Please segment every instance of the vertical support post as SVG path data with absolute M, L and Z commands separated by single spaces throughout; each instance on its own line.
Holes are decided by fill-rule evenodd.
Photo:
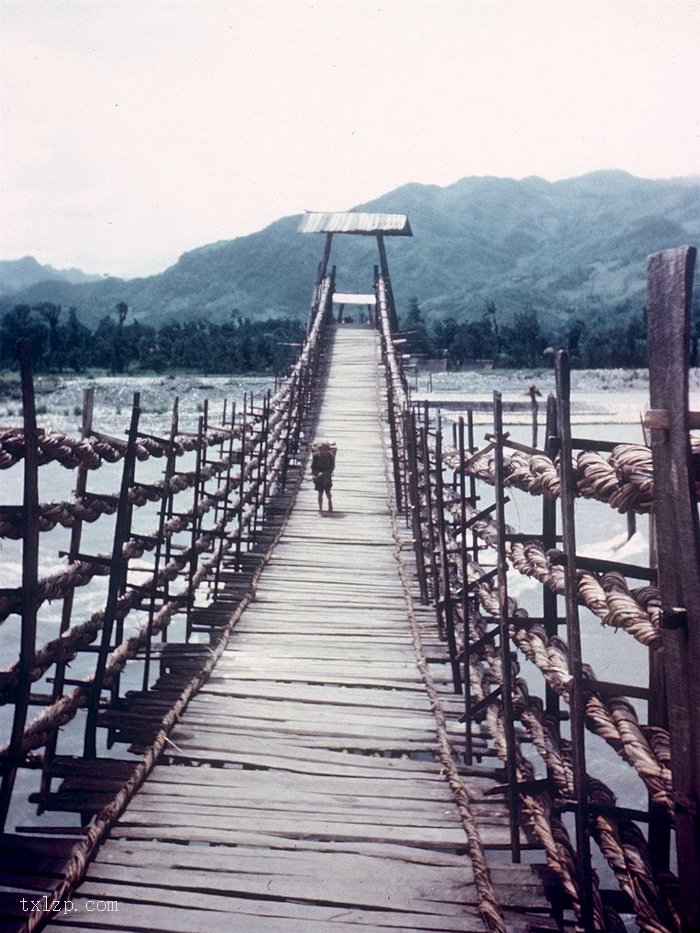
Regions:
M 472 408 L 467 410 L 467 448 L 472 455 L 475 451 L 474 420 Z M 469 501 L 474 508 L 478 500 L 476 484 L 476 478 L 470 473 L 469 480 Z M 474 561 L 478 561 L 479 552 L 480 548 L 478 535 L 473 529 L 471 534 L 472 540 L 471 550 Z
M 271 430 L 270 425 L 271 403 L 271 392 L 268 390 L 265 403 L 265 445 L 264 454 L 263 477 L 262 502 L 263 510 L 263 521 L 265 515 L 267 499 L 270 485 L 269 481 L 268 466 L 270 458 L 270 438 Z
M 241 566 L 242 531 L 245 487 L 246 466 L 247 422 L 247 395 L 244 394 L 240 444 L 241 452 L 239 471 L 238 496 L 235 560 L 236 570 L 239 571 Z
M 394 482 L 394 488 L 397 512 L 402 510 L 402 491 L 399 460 L 397 434 L 395 418 L 394 395 L 393 388 L 390 375 L 387 366 L 387 401 L 390 436 Z
M 506 530 L 505 509 L 503 439 L 502 399 L 500 391 L 493 393 L 495 448 L 495 472 L 496 518 L 498 530 L 497 555 L 497 582 L 499 609 L 499 635 L 502 675 L 502 698 L 506 751 L 506 772 L 508 788 L 507 793 L 509 807 L 511 838 L 511 855 L 514 862 L 520 861 L 516 751 L 514 724 L 512 669 L 512 657 L 510 647 L 510 623 L 507 588 L 507 565 L 505 541 Z
M 417 435 L 417 429 L 414 409 L 412 407 L 406 411 L 406 424 L 405 435 L 407 439 L 407 449 L 409 457 L 409 485 L 411 508 L 413 542 L 416 561 L 417 572 L 422 604 L 427 605 L 429 600 L 425 570 L 425 560 L 421 516 L 420 488 L 418 474 Z
M 128 560 L 124 553 L 124 545 L 129 536 L 132 511 L 128 496 L 129 490 L 134 480 L 136 453 L 136 444 L 140 414 L 140 394 L 135 392 L 134 397 L 126 450 L 125 454 L 113 542 L 111 567 L 101 640 L 88 704 L 84 740 L 84 758 L 93 760 L 96 756 L 96 731 L 100 700 L 116 614 L 118 601 L 122 591 L 128 565 Z
M 263 488 L 265 467 L 267 454 L 268 434 L 268 413 L 265 398 L 263 399 L 258 446 L 257 467 L 255 485 L 253 518 L 253 525 L 252 534 L 255 539 L 257 535 L 259 519 L 258 513 L 261 506 L 261 493 Z M 264 509 L 264 500 L 262 504 Z
M 192 617 L 195 597 L 194 588 L 194 580 L 198 566 L 199 554 L 197 548 L 197 542 L 201 528 L 201 518 L 199 514 L 199 505 L 201 493 L 201 476 L 204 457 L 205 438 L 204 427 L 204 417 L 199 417 L 198 422 L 197 443 L 195 469 L 195 476 L 193 492 L 192 525 L 190 540 L 190 554 L 188 578 L 187 608 L 186 613 L 186 641 L 190 640 L 192 629 Z
M 231 479 L 234 457 L 235 422 L 236 418 L 236 405 L 235 400 L 232 405 L 228 447 L 226 456 L 227 462 L 225 477 L 225 487 L 226 491 L 222 509 L 221 525 L 218 540 L 219 551 L 215 569 L 214 586 L 214 598 L 217 599 L 223 562 L 224 546 L 227 536 L 227 530 L 230 510 L 229 506 L 232 483 Z M 225 408 L 223 426 L 226 425 Z
M 696 476 L 689 440 L 688 396 L 689 341 L 692 287 L 696 250 L 688 246 L 651 255 L 647 263 L 647 310 L 650 375 L 650 404 L 655 418 L 650 424 L 654 475 L 664 479 L 654 485 L 658 573 L 664 617 L 662 633 L 664 675 L 670 734 L 679 884 L 684 933 L 700 928 L 700 903 L 697 897 L 697 879 L 700 875 L 700 639 L 700 534 L 697 509 Z
M 460 694 L 462 689 L 457 650 L 454 621 L 454 606 L 450 578 L 450 570 L 447 549 L 446 533 L 442 452 L 442 428 L 439 422 L 436 434 L 436 498 L 441 566 L 443 612 L 452 672 L 453 686 L 455 693 Z
M 168 449 L 164 473 L 163 494 L 160 507 L 157 539 L 154 557 L 153 586 L 149 604 L 146 641 L 144 655 L 144 665 L 142 681 L 142 689 L 145 693 L 149 688 L 152 646 L 152 629 L 158 592 L 166 582 L 159 583 L 160 566 L 164 549 L 167 550 L 164 534 L 165 524 L 169 516 L 172 500 L 172 493 L 170 489 L 170 484 L 175 471 L 177 457 L 174 444 L 178 423 L 178 409 L 179 401 L 175 398 L 172 415 Z
M 25 456 L 24 469 L 23 510 L 24 527 L 23 532 L 20 652 L 12 728 L 6 765 L 0 785 L 0 830 L 4 829 L 10 805 L 18 767 L 23 758 L 22 743 L 30 699 L 31 675 L 35 657 L 38 596 L 39 527 L 38 522 L 38 440 L 30 345 L 28 340 L 24 339 L 17 342 L 20 361 L 23 407 Z
M 287 399 L 286 428 L 284 440 L 284 454 L 280 479 L 280 492 L 285 493 L 289 465 L 291 457 L 293 440 L 293 418 L 296 401 L 295 395 L 296 385 L 296 379 L 293 379 L 290 384 Z
M 538 440 L 538 415 L 539 407 L 537 399 L 539 392 L 536 385 L 533 384 L 529 386 L 528 392 L 531 402 L 532 428 L 532 447 L 537 448 Z
M 328 264 L 330 256 L 333 237 L 333 232 L 327 232 L 325 237 L 324 248 L 321 261 L 319 265 L 317 281 L 317 284 L 320 284 L 327 274 Z
M 542 523 L 543 547 L 547 550 L 556 548 L 557 518 L 557 503 L 555 498 L 544 494 L 542 500 Z M 559 445 L 557 424 L 556 397 L 549 395 L 547 402 L 545 453 L 554 462 Z M 557 595 L 545 585 L 542 589 L 543 611 L 543 622 L 547 636 L 551 638 L 558 634 L 558 622 Z M 555 722 L 560 733 L 560 697 L 545 678 L 545 709 Z
M 467 516 L 466 509 L 467 501 L 465 467 L 465 427 L 464 418 L 459 416 L 457 436 L 460 466 L 459 474 L 460 518 L 461 531 L 460 538 L 460 555 L 462 588 L 461 595 L 463 630 L 464 698 L 465 733 L 465 747 L 464 760 L 467 765 L 471 765 L 473 761 L 470 666 L 471 646 L 470 624 L 472 608 L 468 580 Z
M 569 695 L 572 763 L 575 804 L 577 871 L 581 909 L 580 923 L 585 933 L 591 933 L 595 930 L 593 903 L 588 794 L 586 767 L 584 702 L 578 598 L 578 583 L 576 563 L 575 504 L 576 489 L 572 461 L 570 406 L 570 378 L 569 359 L 566 351 L 559 351 L 556 360 L 557 416 L 560 441 L 561 507 L 563 550 L 566 556 L 565 569 L 565 588 L 566 622 L 570 674 Z
M 430 453 L 428 443 L 428 428 L 427 423 L 421 430 L 421 443 L 423 455 L 424 490 L 428 535 L 429 555 L 432 581 L 433 597 L 436 608 L 436 618 L 439 637 L 444 639 L 444 629 L 442 616 L 439 603 L 439 577 L 435 554 L 436 554 L 435 532 L 432 505 L 432 486 L 430 474 Z M 427 420 L 427 407 L 426 409 L 426 422 Z
M 58 739 L 58 730 L 56 730 L 47 743 L 43 759 L 40 795 L 40 802 L 50 791 L 51 780 L 49 768 L 56 754 Z M 84 389 L 82 410 L 81 439 L 86 439 L 92 430 L 94 405 L 94 388 Z M 82 520 L 77 520 L 71 531 L 68 555 L 69 564 L 74 563 L 79 553 L 82 534 Z M 62 695 L 64 686 L 66 662 L 60 658 L 56 663 L 52 693 L 52 702 L 56 702 Z M 75 593 L 75 589 L 71 588 L 66 594 L 63 601 L 60 628 L 61 635 L 69 629 Z M 78 500 L 86 494 L 88 469 L 81 461 L 77 469 L 75 495 Z M 40 816 L 45 810 L 41 801 L 36 809 Z

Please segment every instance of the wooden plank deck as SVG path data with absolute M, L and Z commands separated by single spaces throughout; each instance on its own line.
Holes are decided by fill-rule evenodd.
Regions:
M 464 827 L 438 763 L 434 762 L 435 720 L 416 661 L 389 513 L 384 446 L 378 408 L 376 338 L 372 330 L 338 329 L 316 433 L 338 443 L 333 515 L 319 516 L 311 482 L 303 485 L 284 534 L 261 578 L 255 600 L 245 612 L 221 660 L 171 736 L 169 756 L 154 771 L 111 832 L 75 896 L 74 911 L 48 926 L 64 933 L 93 930 L 166 933 L 285 931 L 484 931 Z M 531 866 L 493 866 L 492 879 L 503 900 L 508 930 L 550 929 L 538 876 Z M 501 803 L 481 795 L 489 782 L 475 777 L 470 786 L 485 848 L 507 849 L 508 829 Z M 447 705 L 457 708 L 442 645 L 427 635 L 434 679 Z

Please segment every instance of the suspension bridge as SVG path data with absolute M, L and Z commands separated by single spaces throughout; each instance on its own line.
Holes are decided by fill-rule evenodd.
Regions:
M 0 508 L 0 535 L 22 542 L 22 580 L 0 591 L 0 619 L 17 632 L 17 660 L 0 673 L 7 734 L 2 749 L 0 900 L 4 929 L 83 931 L 470 931 L 621 930 L 690 931 L 698 928 L 700 736 L 698 732 L 698 552 L 695 480 L 697 414 L 688 410 L 687 334 L 694 249 L 668 251 L 649 260 L 650 408 L 645 417 L 648 445 L 611 444 L 572 436 L 567 354 L 557 358 L 557 393 L 548 401 L 544 445 L 516 443 L 503 428 L 503 398 L 493 397 L 494 431 L 479 445 L 468 405 L 449 435 L 427 407 L 412 404 L 404 370 L 384 237 L 412 235 L 406 215 L 306 215 L 301 232 L 325 234 L 305 344 L 275 393 L 200 415 L 195 430 L 182 430 L 177 404 L 162 437 L 140 431 L 140 400 L 136 396 L 127 433 L 120 437 L 97 430 L 88 393 L 80 438 L 37 429 L 28 348 L 20 348 L 25 414 L 21 427 L 0 429 L 0 468 L 23 470 L 23 502 Z M 653 513 L 657 546 L 650 567 L 583 558 L 576 551 L 576 507 L 583 497 L 635 517 Z M 379 259 L 363 325 L 334 321 L 335 268 L 329 266 L 334 235 L 374 236 Z M 643 685 L 599 680 L 584 660 L 581 613 L 588 613 L 649 652 L 649 678 Z M 626 806 L 586 764 L 593 741 L 611 748 L 647 795 L 646 808 Z M 310 445 L 322 436 L 338 443 L 334 512 L 320 515 L 308 474 Z M 75 494 L 71 501 L 40 503 L 37 475 L 48 461 L 75 471 Z M 506 523 L 509 487 L 541 500 L 541 528 L 519 532 Z M 541 613 L 532 617 L 508 594 L 509 569 L 542 584 Z M 62 529 L 68 540 L 61 570 L 42 576 L 39 539 Z M 103 581 L 104 608 L 77 621 L 76 593 Z M 89 488 L 106 462 L 121 464 L 119 490 L 111 495 Z M 90 526 L 107 521 L 114 537 L 110 553 L 89 553 Z M 60 603 L 59 634 L 43 642 L 49 603 Z M 142 480 L 139 470 L 159 459 L 163 478 Z M 14 818 L 28 798 L 37 807 L 37 819 Z M 541 677 L 539 687 L 521 673 L 525 663 Z

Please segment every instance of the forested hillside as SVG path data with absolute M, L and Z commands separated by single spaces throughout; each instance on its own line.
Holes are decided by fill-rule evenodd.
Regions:
M 603 366 L 604 339 L 639 344 L 643 321 L 646 255 L 685 243 L 700 244 L 700 180 L 649 181 L 611 170 L 553 183 L 539 179 L 466 178 L 445 188 L 410 183 L 356 209 L 408 212 L 415 237 L 386 241 L 399 313 L 406 319 L 411 305 L 423 324 L 425 348 L 437 353 L 448 348 L 454 360 L 485 355 L 511 360 L 508 334 L 527 333 L 531 360 L 541 356 L 541 346 L 568 346 L 581 358 L 592 364 L 596 341 Z M 160 275 L 126 281 L 114 278 L 72 284 L 64 280 L 39 283 L 0 298 L 0 315 L 19 304 L 35 307 L 47 303 L 64 308 L 75 307 L 80 323 L 93 329 L 121 303 L 129 304 L 130 320 L 155 327 L 193 320 L 221 324 L 236 318 L 253 322 L 277 317 L 305 320 L 324 238 L 296 233 L 300 217 L 287 217 L 252 235 L 193 249 Z M 378 261 L 373 239 L 335 236 L 331 261 L 338 265 L 338 290 L 371 291 L 372 266 Z M 640 357 L 637 351 L 626 354 L 633 366 Z

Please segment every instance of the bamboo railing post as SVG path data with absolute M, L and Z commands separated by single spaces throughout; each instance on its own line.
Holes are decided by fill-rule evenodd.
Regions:
M 292 452 L 294 433 L 294 416 L 296 401 L 295 393 L 296 387 L 296 379 L 290 380 L 289 393 L 287 400 L 286 427 L 285 436 L 284 455 L 281 472 L 280 481 L 280 491 L 284 494 L 286 487 L 288 471 Z
M 20 362 L 24 436 L 23 537 L 22 562 L 21 620 L 19 663 L 9 749 L 0 784 L 0 832 L 4 828 L 10 806 L 18 768 L 23 760 L 22 740 L 30 702 L 31 676 L 35 656 L 38 603 L 39 519 L 38 485 L 38 439 L 30 344 L 26 338 L 17 342 Z
M 40 802 L 37 807 L 38 816 L 44 812 L 43 798 L 50 792 L 51 778 L 49 768 L 56 754 L 58 739 L 58 730 L 56 730 L 47 743 L 42 762 L 42 772 L 40 792 Z M 94 398 L 94 388 L 86 388 L 83 393 L 81 432 L 81 439 L 85 440 L 90 434 L 93 424 Z M 72 529 L 67 557 L 69 565 L 75 563 L 80 550 L 83 521 L 78 519 Z M 51 702 L 55 703 L 63 694 L 66 664 L 65 659 L 59 659 L 56 663 L 51 698 Z M 64 598 L 62 608 L 60 628 L 61 635 L 67 631 L 70 626 L 75 593 L 75 589 L 71 588 Z M 82 461 L 77 467 L 75 495 L 78 500 L 84 497 L 87 491 L 88 468 Z
M 388 365 L 386 366 L 387 382 L 387 403 L 390 434 L 391 449 L 395 499 L 397 512 L 402 510 L 402 491 L 399 460 L 397 445 L 398 444 L 395 418 L 394 397 L 394 391 Z
M 670 734 L 678 871 L 684 933 L 700 929 L 700 902 L 697 896 L 697 880 L 700 875 L 700 652 L 700 536 L 696 482 L 696 468 L 690 448 L 688 401 L 689 340 L 693 275 L 696 256 L 696 249 L 686 246 L 649 256 L 647 271 L 647 313 L 650 360 L 650 406 L 646 424 L 650 429 L 654 475 L 665 479 L 654 486 L 658 576 L 664 615 L 662 633 L 664 675 Z
M 467 414 L 467 445 L 470 455 L 475 452 L 474 421 L 473 409 L 468 409 Z M 476 479 L 472 473 L 469 477 L 469 501 L 474 508 L 478 500 Z M 478 536 L 473 528 L 471 533 L 472 541 L 471 550 L 474 561 L 478 561 L 478 557 L 480 548 Z
M 236 570 L 240 571 L 241 565 L 242 533 L 246 470 L 247 438 L 247 395 L 244 394 L 241 428 L 241 440 L 240 438 L 241 451 L 239 471 L 237 517 L 235 556 L 235 562 Z
M 436 433 L 436 500 L 439 544 L 441 563 L 441 578 L 443 613 L 452 673 L 453 686 L 455 693 L 460 694 L 462 690 L 462 686 L 457 651 L 454 620 L 454 605 L 450 577 L 450 569 L 447 548 L 442 455 L 442 427 L 439 421 Z
M 260 498 L 262 513 L 261 520 L 264 524 L 269 487 L 268 466 L 269 462 L 270 440 L 270 422 L 271 400 L 270 393 L 268 389 L 264 404 L 264 413 L 263 417 L 264 427 L 264 440 L 262 462 L 261 467 L 262 473 L 261 484 L 262 490 Z
M 176 397 L 173 407 L 169 437 L 169 443 L 164 472 L 163 495 L 160 506 L 157 538 L 154 556 L 153 586 L 149 601 L 146 644 L 144 651 L 144 664 L 142 680 L 142 689 L 145 693 L 149 688 L 152 646 L 152 629 L 156 606 L 156 601 L 160 591 L 162 605 L 167 601 L 167 581 L 159 581 L 161 562 L 164 549 L 168 554 L 168 546 L 169 538 L 164 541 L 164 531 L 166 522 L 172 510 L 172 494 L 170 486 L 172 478 L 175 472 L 177 457 L 174 444 L 178 425 L 178 408 L 179 402 Z M 167 625 L 163 630 L 163 637 L 167 631 Z
M 200 416 L 198 420 L 196 457 L 195 466 L 195 476 L 193 488 L 192 523 L 190 539 L 190 547 L 187 598 L 186 621 L 186 642 L 190 640 L 192 629 L 192 619 L 195 597 L 194 584 L 199 558 L 197 543 L 201 529 L 201 517 L 199 513 L 199 507 L 202 490 L 201 485 L 202 468 L 205 455 L 204 448 L 205 444 L 204 417 Z
M 174 399 L 171 421 L 171 432 L 174 439 L 176 437 L 179 429 L 179 396 Z M 175 493 L 171 490 L 166 500 L 166 523 L 172 519 L 174 512 Z M 165 548 L 164 561 L 167 566 L 170 562 L 172 557 L 173 545 L 172 539 L 169 535 L 165 542 Z M 162 583 L 163 589 L 163 602 L 168 602 L 170 582 L 166 579 Z M 162 643 L 167 643 L 168 639 L 168 626 L 164 626 L 161 633 L 161 639 Z M 177 455 L 173 465 L 173 475 L 175 475 L 177 463 Z
M 460 560 L 462 587 L 461 592 L 461 600 L 463 631 L 464 699 L 465 743 L 464 761 L 468 766 L 473 764 L 473 753 L 471 703 L 471 685 L 470 674 L 471 652 L 470 624 L 472 608 L 468 583 L 467 510 L 466 512 L 467 500 L 465 466 L 465 419 L 460 415 L 457 426 L 457 444 L 459 455 L 460 539 Z
M 417 574 L 422 605 L 427 605 L 429 601 L 425 569 L 425 560 L 421 518 L 421 508 L 418 469 L 417 442 L 417 431 L 415 415 L 415 411 L 412 406 L 405 412 L 406 422 L 405 435 L 407 439 L 407 452 L 409 460 L 407 468 L 409 480 L 410 508 L 412 523 L 412 532 Z
M 93 680 L 88 700 L 84 739 L 84 758 L 93 760 L 96 756 L 96 733 L 101 694 L 103 687 L 107 658 L 111 645 L 113 628 L 117 614 L 118 599 L 122 593 L 128 567 L 128 559 L 123 550 L 130 533 L 131 516 L 132 510 L 129 500 L 129 491 L 134 481 L 138 427 L 140 415 L 140 394 L 135 392 L 134 397 L 128 439 L 124 458 L 118 508 L 116 516 L 108 591 L 101 638 Z
M 216 599 L 218 593 L 223 562 L 224 546 L 227 536 L 227 529 L 230 519 L 229 515 L 233 465 L 234 461 L 236 402 L 233 400 L 231 408 L 231 417 L 226 457 L 227 465 L 225 473 L 225 493 L 221 507 L 221 519 L 218 518 L 220 501 L 217 496 L 216 504 L 216 518 L 215 525 L 220 528 L 218 535 L 218 558 L 216 562 L 213 590 Z M 226 403 L 222 420 L 222 427 L 226 427 Z
M 511 855 L 514 862 L 520 862 L 520 848 L 518 814 L 518 801 L 516 747 L 514 725 L 512 659 L 510 644 L 510 618 L 507 587 L 506 529 L 505 514 L 505 477 L 503 455 L 503 434 L 502 397 L 500 392 L 493 392 L 495 450 L 495 471 L 496 519 L 498 531 L 497 552 L 497 579 L 499 614 L 499 636 L 502 677 L 501 691 L 506 749 L 506 776 L 508 788 L 506 792 L 509 806 L 511 837 Z
M 428 430 L 425 425 L 421 430 L 421 443 L 423 456 L 424 490 L 428 535 L 429 555 L 432 584 L 432 596 L 435 603 L 437 625 L 439 638 L 444 639 L 444 628 L 440 602 L 440 590 L 438 569 L 436 559 L 436 546 L 432 499 L 432 486 L 430 474 L 430 453 L 428 443 Z
M 558 351 L 556 361 L 557 415 L 560 449 L 562 549 L 564 553 L 566 624 L 570 674 L 569 693 L 571 744 L 576 826 L 576 861 L 581 911 L 580 922 L 585 933 L 591 933 L 595 930 L 589 818 L 589 803 L 586 771 L 584 693 L 578 599 L 578 580 L 576 562 L 575 508 L 576 487 L 572 461 L 570 406 L 570 372 L 568 354 L 564 351 Z
M 556 498 L 545 494 L 542 498 L 542 541 L 545 551 L 556 548 L 557 508 Z M 550 639 L 558 634 L 559 619 L 556 594 L 548 587 L 544 586 L 542 590 L 543 610 L 543 622 L 547 635 Z M 554 462 L 559 444 L 557 425 L 556 398 L 550 395 L 547 401 L 545 453 Z M 559 724 L 561 720 L 560 713 L 560 697 L 545 678 L 545 706 L 548 714 Z

